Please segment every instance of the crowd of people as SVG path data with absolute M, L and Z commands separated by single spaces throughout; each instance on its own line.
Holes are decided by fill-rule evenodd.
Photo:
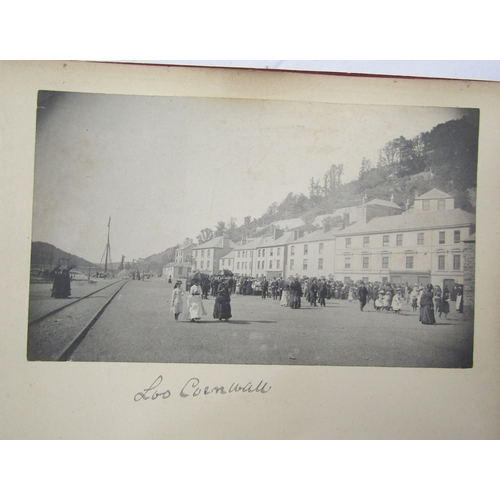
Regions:
M 213 318 L 221 321 L 231 319 L 231 295 L 236 293 L 242 295 L 260 295 L 262 299 L 270 298 L 279 302 L 281 306 L 296 309 L 302 308 L 303 303 L 308 303 L 310 307 L 326 307 L 326 300 L 337 300 L 358 301 L 361 312 L 371 300 L 374 308 L 377 312 L 390 312 L 400 315 L 404 304 L 410 305 L 414 312 L 419 311 L 419 319 L 422 324 L 436 324 L 435 315 L 447 317 L 450 311 L 450 300 L 455 301 L 457 312 L 463 312 L 463 285 L 455 284 L 451 290 L 439 286 L 416 284 L 366 283 L 361 280 L 355 283 L 338 281 L 324 278 L 290 277 L 286 279 L 280 278 L 268 279 L 264 277 L 258 279 L 246 276 L 237 277 L 211 276 L 194 281 L 186 280 L 186 291 L 188 291 L 186 318 L 194 322 L 199 321 L 203 315 L 207 314 L 202 301 L 210 295 L 215 297 Z M 182 281 L 177 281 L 172 298 L 172 310 L 177 321 L 182 311 Z

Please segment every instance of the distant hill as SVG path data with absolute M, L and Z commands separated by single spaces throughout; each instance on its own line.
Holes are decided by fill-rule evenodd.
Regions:
M 31 263 L 31 269 L 46 269 L 55 267 L 59 264 L 64 265 L 72 265 L 78 267 L 88 268 L 89 266 L 96 267 L 96 264 L 90 262 L 80 257 L 62 250 L 51 244 L 45 242 L 36 241 L 32 242 Z
M 137 266 L 141 271 L 149 271 L 156 274 L 161 274 L 164 266 L 170 262 L 174 261 L 175 257 L 175 253 L 178 246 L 177 246 L 167 248 L 165 251 L 155 254 L 151 255 L 145 258 L 138 263 Z

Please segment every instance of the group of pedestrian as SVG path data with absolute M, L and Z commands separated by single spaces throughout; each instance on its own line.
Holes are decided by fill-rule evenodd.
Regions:
M 51 296 L 58 299 L 63 298 L 69 298 L 71 295 L 71 277 L 69 271 L 76 266 L 70 266 L 62 268 L 59 264 L 57 267 L 52 270 L 49 274 L 53 279 L 53 286 L 51 292 Z
M 204 293 L 202 285 L 202 280 L 192 280 L 187 299 L 185 317 L 189 322 L 199 322 L 203 316 L 208 315 L 203 303 Z M 213 311 L 213 318 L 222 321 L 227 321 L 232 317 L 231 310 L 231 296 L 229 280 L 219 280 Z M 182 290 L 182 281 L 178 280 L 174 286 L 171 302 L 171 309 L 174 314 L 175 321 L 179 321 L 179 316 L 182 314 L 184 305 L 183 300 L 184 293 Z

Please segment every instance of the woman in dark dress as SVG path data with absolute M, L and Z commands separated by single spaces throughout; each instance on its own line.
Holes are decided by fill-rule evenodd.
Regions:
M 450 311 L 449 302 L 450 295 L 447 288 L 444 288 L 440 304 L 439 317 L 441 317 L 441 314 L 444 314 L 447 320 L 447 316 Z
M 228 284 L 224 282 L 221 282 L 218 288 L 217 295 L 215 301 L 213 313 L 213 319 L 219 319 L 219 321 L 225 320 L 226 321 L 232 317 L 231 313 L 230 298 L 230 294 L 228 288 Z
M 435 324 L 436 322 L 434 314 L 434 309 L 432 289 L 432 285 L 427 285 L 426 289 L 423 293 L 420 299 L 420 320 L 422 324 Z

